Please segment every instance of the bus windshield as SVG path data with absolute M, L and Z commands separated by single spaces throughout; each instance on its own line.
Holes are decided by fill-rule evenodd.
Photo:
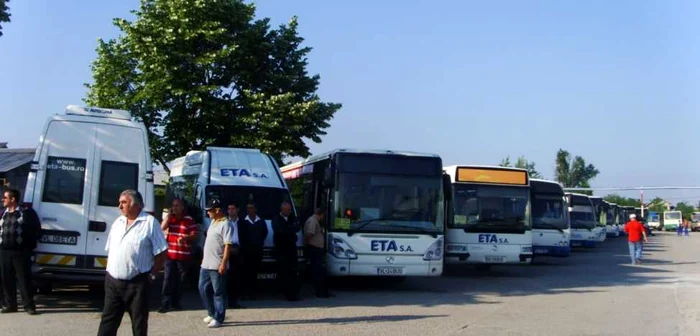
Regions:
M 333 229 L 338 230 L 380 232 L 402 231 L 406 232 L 443 233 L 443 206 L 442 181 L 440 176 L 418 176 L 340 172 L 339 177 L 339 182 L 335 192 Z
M 566 206 L 563 199 L 563 195 L 545 195 L 533 194 L 532 205 L 532 214 L 533 228 L 538 229 L 568 229 L 569 227 L 568 216 Z
M 659 215 L 657 214 L 650 214 L 649 217 L 648 221 L 651 222 L 659 222 Z
M 681 218 L 681 213 L 679 212 L 668 212 L 664 214 L 664 219 L 669 220 L 680 220 Z
M 571 228 L 593 228 L 598 224 L 595 218 L 594 214 L 594 210 L 592 206 L 578 205 L 574 206 L 570 212 Z
M 518 187 L 504 187 L 462 184 L 454 184 L 454 227 L 463 228 L 477 232 L 481 229 L 528 229 L 530 225 L 530 192 L 528 188 Z
M 213 198 L 219 199 L 224 208 L 231 204 L 235 204 L 239 209 L 239 216 L 244 219 L 246 215 L 245 210 L 246 205 L 251 201 L 256 204 L 257 212 L 257 216 L 265 220 L 271 220 L 275 214 L 279 214 L 280 206 L 283 201 L 290 201 L 290 196 L 288 190 L 277 188 L 259 187 L 237 186 L 206 186 L 206 200 Z

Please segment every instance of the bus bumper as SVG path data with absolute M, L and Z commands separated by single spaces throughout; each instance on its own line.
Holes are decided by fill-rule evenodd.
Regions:
M 533 253 L 536 255 L 546 256 L 561 257 L 569 257 L 571 250 L 569 246 L 533 246 Z
M 596 247 L 598 241 L 588 240 L 571 240 L 571 247 L 578 247 L 591 248 Z
M 358 255 L 358 259 L 339 259 L 327 253 L 327 271 L 330 276 L 395 276 L 399 277 L 404 276 L 440 276 L 443 271 L 443 260 L 435 260 L 429 261 L 423 260 L 422 256 L 381 255 Z

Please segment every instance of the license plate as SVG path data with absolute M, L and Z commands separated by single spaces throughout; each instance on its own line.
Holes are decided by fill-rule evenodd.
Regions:
M 572 233 L 571 238 L 580 238 L 583 237 L 579 234 L 573 234 Z
M 381 276 L 399 276 L 404 274 L 404 269 L 400 267 L 378 267 L 377 270 L 377 274 Z
M 546 249 L 536 249 L 535 248 L 534 253 L 540 254 L 544 254 L 548 253 L 548 250 Z
M 50 234 L 42 234 L 41 239 L 41 243 L 51 244 L 68 245 L 77 245 L 77 236 L 70 235 Z
M 571 246 L 581 246 L 582 244 L 583 243 L 577 242 L 571 242 Z
M 490 263 L 504 263 L 506 260 L 505 256 L 485 256 L 485 262 Z

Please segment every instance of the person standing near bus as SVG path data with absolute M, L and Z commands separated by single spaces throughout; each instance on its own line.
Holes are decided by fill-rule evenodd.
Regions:
M 175 198 L 172 203 L 171 209 L 166 220 L 161 226 L 161 230 L 167 230 L 168 253 L 165 262 L 165 267 L 162 291 L 162 302 L 158 313 L 165 313 L 171 309 L 181 310 L 180 301 L 184 287 L 191 264 L 192 257 L 191 244 L 197 240 L 197 225 L 191 217 L 185 215 L 185 203 L 183 199 Z
M 241 293 L 241 273 L 243 269 L 243 262 L 240 248 L 239 231 L 239 215 L 238 217 L 239 209 L 235 203 L 232 203 L 227 206 L 228 220 L 233 230 L 233 244 L 231 249 L 231 253 L 229 261 L 229 268 L 227 274 L 227 285 L 228 307 L 234 309 L 240 309 L 245 308 L 237 302 Z
M 2 279 L 2 294 L 0 298 L 4 297 L 1 312 L 6 313 L 17 312 L 17 286 L 18 284 L 25 312 L 31 315 L 37 315 L 34 299 L 34 290 L 32 282 L 31 262 L 32 252 L 36 247 L 41 235 L 41 226 L 37 213 L 32 209 L 21 209 L 19 204 L 20 198 L 20 192 L 15 189 L 8 189 L 3 193 L 2 202 L 5 209 L 0 218 L 0 272 Z
M 108 236 L 105 249 L 108 253 L 105 281 L 105 293 L 104 306 L 97 336 L 116 336 L 125 312 L 129 313 L 132 323 L 132 335 L 148 336 L 149 300 L 150 282 L 162 268 L 168 247 L 160 225 L 154 217 L 142 211 L 144 204 L 142 196 L 138 191 L 129 189 L 122 192 L 119 198 L 119 208 L 122 214 L 112 225 Z
M 641 264 L 642 250 L 642 240 L 647 243 L 646 231 L 644 227 L 640 222 L 636 220 L 636 214 L 629 214 L 630 221 L 625 225 L 624 230 L 628 235 L 628 242 L 630 255 L 632 264 Z
M 326 286 L 326 276 L 325 267 L 323 263 L 326 254 L 324 242 L 325 240 L 325 231 L 322 225 L 325 215 L 323 208 L 317 208 L 312 216 L 307 219 L 304 226 L 304 235 L 306 244 L 307 254 L 309 258 L 311 266 L 312 278 L 314 285 L 315 293 L 318 298 L 327 298 L 331 297 Z
M 204 322 L 211 328 L 219 328 L 225 320 L 226 304 L 226 273 L 233 243 L 233 228 L 225 215 L 218 199 L 210 199 L 205 208 L 211 221 L 210 225 L 207 231 L 203 252 L 203 258 L 201 266 L 199 282 L 199 292 L 208 315 L 204 318 Z
M 285 296 L 288 301 L 299 301 L 298 295 L 299 289 L 297 272 L 298 256 L 297 248 L 296 244 L 297 240 L 297 233 L 301 229 L 296 217 L 292 212 L 292 204 L 286 201 L 281 204 L 279 214 L 272 218 L 273 238 L 276 255 L 278 282 Z
M 245 297 L 249 300 L 254 300 L 256 291 L 257 277 L 262 262 L 264 242 L 268 234 L 267 224 L 264 220 L 257 216 L 257 206 L 252 202 L 246 205 L 247 215 L 243 222 L 238 225 L 240 231 L 239 236 L 244 261 L 243 280 Z

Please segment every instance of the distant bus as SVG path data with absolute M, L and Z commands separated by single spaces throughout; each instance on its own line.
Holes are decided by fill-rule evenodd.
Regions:
M 569 214 L 571 226 L 571 247 L 594 247 L 597 245 L 599 232 L 597 228 L 598 223 L 595 216 L 595 209 L 588 195 L 573 193 L 566 193 L 569 209 Z
M 649 226 L 651 229 L 662 230 L 661 220 L 659 215 L 657 212 L 653 211 L 649 211 L 647 217 L 647 222 Z
M 588 196 L 593 204 L 595 212 L 596 228 L 596 235 L 599 242 L 605 241 L 607 234 L 607 215 L 606 217 L 608 203 L 604 201 L 602 197 L 598 196 Z
M 531 191 L 531 199 L 533 230 L 533 251 L 534 255 L 539 255 L 561 257 L 568 257 L 570 254 L 570 229 L 568 207 L 563 188 L 558 182 L 544 180 L 530 179 Z
M 700 212 L 693 212 L 691 215 L 691 230 L 695 231 L 699 229 L 700 229 Z
M 610 224 L 612 228 L 612 231 L 608 230 L 607 236 L 611 238 L 620 236 L 620 232 L 622 229 L 622 225 L 619 219 L 619 206 L 614 203 L 609 203 L 607 214 L 607 218 L 608 224 Z
M 678 229 L 678 228 L 682 223 L 682 212 L 680 211 L 665 211 L 663 215 L 664 217 L 664 230 L 667 231 L 674 231 Z
M 450 166 L 444 168 L 452 183 L 453 195 L 452 220 L 446 234 L 446 264 L 477 264 L 479 269 L 488 269 L 495 264 L 529 264 L 532 259 L 532 230 L 530 214 L 530 184 L 527 170 L 513 168 L 478 166 Z

